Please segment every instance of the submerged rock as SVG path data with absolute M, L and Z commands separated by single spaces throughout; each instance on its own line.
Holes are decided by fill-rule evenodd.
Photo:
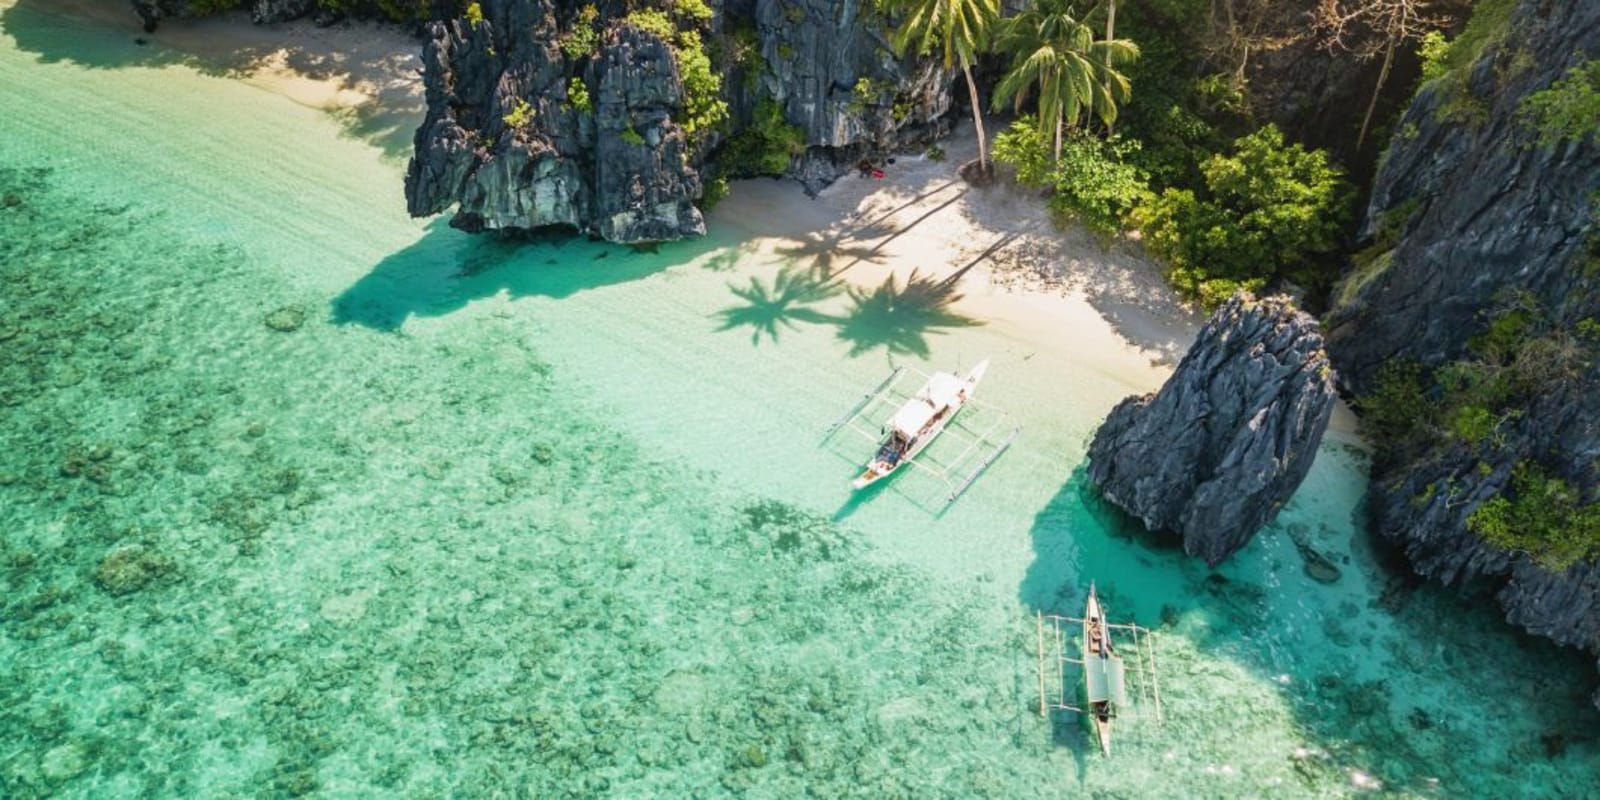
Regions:
M 94 579 L 97 585 L 110 594 L 118 596 L 130 594 L 141 590 L 172 573 L 175 567 L 171 560 L 142 546 L 134 545 L 113 550 L 104 557 L 94 573 Z
M 1180 532 L 1187 552 L 1215 565 L 1245 545 L 1259 528 L 1271 521 L 1308 472 L 1335 401 L 1333 378 L 1316 320 L 1297 310 L 1285 296 L 1257 300 L 1241 291 L 1214 313 L 1169 381 L 1155 394 L 1124 399 L 1101 425 L 1089 450 L 1089 477 L 1107 499 L 1141 520 L 1149 529 Z
M 302 307 L 294 305 L 288 305 L 277 309 L 267 315 L 264 320 L 265 325 L 270 329 L 279 332 L 292 332 L 299 329 L 303 324 L 307 316 L 307 311 Z

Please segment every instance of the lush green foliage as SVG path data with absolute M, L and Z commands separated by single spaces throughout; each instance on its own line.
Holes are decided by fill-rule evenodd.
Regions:
M 1426 36 L 1423 41 L 1424 79 L 1431 79 L 1453 73 L 1459 75 L 1465 72 L 1482 56 L 1489 46 L 1502 38 L 1518 0 L 1477 0 L 1472 5 L 1472 12 L 1467 24 L 1458 36 L 1444 43 L 1435 37 L 1430 44 Z
M 713 208 L 726 198 L 730 191 L 729 180 L 723 175 L 718 174 L 705 177 L 701 196 L 698 203 L 700 208 L 707 211 Z
M 1078 18 L 1068 0 L 1040 0 L 1036 4 L 999 25 L 998 48 L 1012 55 L 1010 67 L 995 89 L 992 101 L 997 110 L 1010 104 L 1019 108 L 1032 95 L 1037 107 L 1039 129 L 1054 133 L 1062 127 L 1077 127 L 1085 116 L 1093 116 L 1109 127 L 1116 121 L 1119 105 L 1127 101 L 1132 89 L 1126 76 L 1116 68 L 1134 62 L 1140 50 L 1130 40 L 1096 40 L 1090 27 Z
M 534 109 L 528 101 L 521 98 L 517 98 L 511 111 L 503 116 L 502 120 L 507 127 L 516 130 L 521 130 L 531 123 L 534 117 Z
M 619 138 L 623 141 L 635 146 L 642 146 L 646 143 L 644 137 L 635 129 L 630 125 L 620 133 Z
M 1364 426 L 1378 446 L 1379 463 L 1407 464 L 1440 447 L 1467 447 L 1485 459 L 1480 468 L 1487 471 L 1489 461 L 1506 462 L 1506 454 L 1496 452 L 1507 445 L 1506 426 L 1515 423 L 1536 398 L 1589 367 L 1592 345 L 1573 337 L 1549 324 L 1531 295 L 1503 297 L 1501 306 L 1487 321 L 1484 332 L 1469 341 L 1469 355 L 1428 373 L 1415 363 L 1393 362 L 1380 371 L 1374 390 L 1356 401 Z M 1535 463 L 1521 459 L 1507 491 L 1481 504 L 1468 518 L 1468 527 L 1500 548 L 1530 552 L 1543 566 L 1559 570 L 1575 561 L 1600 556 L 1600 505 L 1581 503 L 1576 488 L 1564 480 L 1549 475 Z M 1416 501 L 1430 501 L 1438 487 L 1430 486 Z
M 1436 83 L 1445 98 L 1439 112 L 1445 118 L 1468 124 L 1479 124 L 1487 117 L 1487 110 L 1483 103 L 1469 91 L 1466 84 L 1469 70 L 1492 46 L 1503 39 L 1509 27 L 1509 20 L 1518 0 L 1477 0 L 1472 4 L 1471 15 L 1459 36 L 1446 41 L 1438 33 L 1425 36 L 1419 46 L 1419 55 L 1422 59 L 1422 83 Z
M 1053 158 L 1049 138 L 1035 126 L 1019 120 L 995 139 L 995 160 L 1014 167 L 1019 182 L 1031 187 L 1053 189 L 1050 207 L 1058 213 L 1081 220 L 1095 229 L 1111 232 L 1121 231 L 1130 212 L 1149 195 L 1147 177 L 1129 158 L 1139 147 L 1139 143 L 1116 136 L 1104 138 L 1079 130 L 1064 137 L 1060 159 Z
M 568 81 L 567 96 L 569 104 L 576 110 L 583 113 L 593 113 L 593 102 L 586 83 L 579 77 L 575 76 Z
M 572 27 L 562 37 L 560 46 L 565 56 L 571 60 L 578 60 L 587 57 L 596 51 L 599 45 L 599 32 L 595 25 L 599 15 L 598 9 L 591 4 L 581 8 L 575 16 Z
M 1212 306 L 1237 288 L 1257 288 L 1271 280 L 1290 277 L 1325 284 L 1327 278 L 1309 272 L 1319 256 L 1334 252 L 1351 209 L 1352 191 L 1339 169 L 1329 163 L 1325 153 L 1287 144 L 1276 128 L 1270 125 L 1236 141 L 1233 155 L 1214 154 L 1203 166 L 1204 192 L 1170 188 L 1136 210 L 1135 217 L 1150 248 L 1168 260 L 1171 280 L 1179 290 Z
M 673 52 L 684 90 L 684 116 L 679 122 L 692 139 L 701 140 L 727 120 L 728 106 L 721 96 L 722 88 L 721 75 L 714 70 L 698 30 L 680 25 L 692 26 L 702 22 L 694 2 L 679 2 L 673 9 L 680 22 L 674 22 L 667 12 L 656 9 L 640 9 L 627 14 L 626 21 L 639 28 L 653 33 L 667 43 Z
M 719 159 L 723 173 L 735 176 L 780 175 L 787 171 L 793 157 L 805 151 L 804 132 L 798 127 L 788 123 L 779 104 L 773 98 L 764 98 L 756 107 L 750 125 L 728 140 L 722 149 Z
M 1550 148 L 1565 140 L 1579 140 L 1600 133 L 1600 58 L 1573 67 L 1559 80 L 1546 89 L 1533 93 L 1524 99 L 1520 108 L 1522 118 L 1538 132 L 1540 145 Z
M 1516 464 L 1510 490 L 1482 503 L 1468 518 L 1468 527 L 1494 545 L 1507 550 L 1527 552 L 1546 569 L 1560 571 L 1580 561 L 1600 557 L 1600 503 L 1585 503 L 1578 488 L 1568 481 L 1549 474 L 1533 461 L 1521 461 Z
M 979 55 L 987 49 L 993 25 L 1000 15 L 1000 0 L 885 0 L 884 6 L 903 15 L 899 27 L 890 32 L 896 52 L 924 55 L 938 52 L 946 69 L 959 65 L 964 68 L 976 62 Z
M 1441 31 L 1430 31 L 1423 36 L 1418 45 L 1418 56 L 1421 63 L 1421 81 L 1426 82 L 1443 76 L 1449 69 L 1447 60 L 1451 51 L 1450 42 Z
M 480 4 L 477 2 L 470 2 L 465 9 L 464 15 L 469 25 L 475 27 L 482 24 L 485 20 Z

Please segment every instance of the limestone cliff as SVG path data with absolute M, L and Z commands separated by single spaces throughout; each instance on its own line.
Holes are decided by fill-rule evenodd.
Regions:
M 424 54 L 428 112 L 418 133 L 406 187 L 409 209 L 420 216 L 456 208 L 451 224 L 469 230 L 525 230 L 558 225 L 622 242 L 674 239 L 705 232 L 698 208 L 709 164 L 723 177 L 757 172 L 790 174 L 815 187 L 836 178 L 844 164 L 928 133 L 949 107 L 949 76 L 926 64 L 894 58 L 872 7 L 839 0 L 765 0 L 726 4 L 705 21 L 662 16 L 694 39 L 687 47 L 683 33 L 661 32 L 634 14 L 606 18 L 604 10 L 551 0 L 487 0 L 479 4 L 482 19 L 432 22 Z M 682 71 L 699 46 L 722 88 L 709 98 L 705 71 L 692 81 Z M 695 116 L 715 102 L 728 104 L 725 117 L 710 123 Z M 595 30 L 601 38 L 594 49 L 581 44 Z
M 1097 432 L 1089 450 L 1089 477 L 1106 498 L 1142 520 L 1149 529 L 1181 533 L 1186 551 L 1214 566 L 1244 546 L 1259 528 L 1272 520 L 1306 475 L 1326 427 L 1335 399 L 1333 380 L 1317 323 L 1283 296 L 1258 300 L 1239 292 L 1215 312 L 1167 383 L 1156 394 L 1128 398 L 1115 408 Z
M 1533 632 L 1600 653 L 1600 567 L 1591 561 L 1549 570 L 1529 554 L 1496 547 L 1469 527 L 1469 519 L 1492 498 L 1517 495 L 1517 471 L 1531 465 L 1567 483 L 1582 503 L 1594 503 L 1600 475 L 1600 361 L 1582 331 L 1600 316 L 1600 254 L 1595 223 L 1600 189 L 1600 143 L 1594 133 L 1544 142 L 1526 101 L 1578 65 L 1600 57 L 1600 4 L 1586 0 L 1525 0 L 1494 25 L 1476 21 L 1481 49 L 1453 72 L 1424 85 L 1402 117 L 1376 179 L 1365 223 L 1372 245 L 1329 317 L 1329 350 L 1347 388 L 1360 396 L 1380 386 L 1385 365 L 1413 364 L 1426 377 L 1425 403 L 1449 403 L 1451 365 L 1482 358 L 1489 347 L 1516 348 L 1505 370 L 1536 366 L 1550 374 L 1520 391 L 1508 408 L 1458 408 L 1455 428 L 1394 449 L 1374 465 L 1369 504 L 1374 529 L 1401 545 L 1417 572 L 1453 584 L 1484 578 L 1495 582 L 1509 619 Z M 1535 329 L 1540 338 L 1496 344 L 1521 329 Z M 1492 429 L 1474 430 L 1469 411 L 1493 422 Z M 1541 361 L 1522 364 L 1533 344 Z

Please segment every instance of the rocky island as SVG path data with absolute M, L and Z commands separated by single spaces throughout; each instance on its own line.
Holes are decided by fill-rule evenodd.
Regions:
M 1336 399 L 1332 372 L 1316 320 L 1296 309 L 1286 296 L 1257 299 L 1241 291 L 1215 311 L 1168 382 L 1157 393 L 1123 400 L 1100 427 L 1089 449 L 1089 478 L 1107 498 L 1154 530 L 1180 533 L 1185 550 L 1214 566 L 1245 545 L 1260 527 L 1270 522 L 1309 471 Z

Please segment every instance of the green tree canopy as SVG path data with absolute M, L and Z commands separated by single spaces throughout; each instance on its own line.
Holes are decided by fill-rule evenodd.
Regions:
M 885 0 L 885 8 L 904 17 L 892 35 L 892 43 L 899 53 L 913 52 L 920 54 L 941 53 L 945 68 L 960 66 L 968 85 L 978 139 L 980 170 L 987 175 L 988 169 L 987 145 L 977 87 L 970 67 L 989 46 L 991 30 L 1000 13 L 1000 0 Z
M 1170 188 L 1134 213 L 1150 248 L 1169 260 L 1174 286 L 1210 305 L 1228 296 L 1237 286 L 1257 287 L 1287 276 L 1319 283 L 1318 275 L 1306 274 L 1317 256 L 1335 251 L 1350 212 L 1353 193 L 1341 170 L 1330 164 L 1324 152 L 1286 143 L 1277 127 L 1269 125 L 1236 141 L 1233 155 L 1214 154 L 1202 167 L 1205 192 Z
M 1118 107 L 1132 96 L 1128 78 L 1116 68 L 1133 62 L 1139 54 L 1138 46 L 1127 40 L 1095 40 L 1092 29 L 1078 18 L 1068 0 L 1041 0 L 1031 8 L 1001 24 L 996 45 L 1013 56 L 1010 68 L 995 89 L 993 100 L 997 108 L 1010 102 L 1019 108 L 1036 91 L 1040 131 L 1054 134 L 1056 158 L 1060 156 L 1063 127 L 1076 127 L 1086 114 L 1092 114 L 1109 127 L 1116 120 Z

